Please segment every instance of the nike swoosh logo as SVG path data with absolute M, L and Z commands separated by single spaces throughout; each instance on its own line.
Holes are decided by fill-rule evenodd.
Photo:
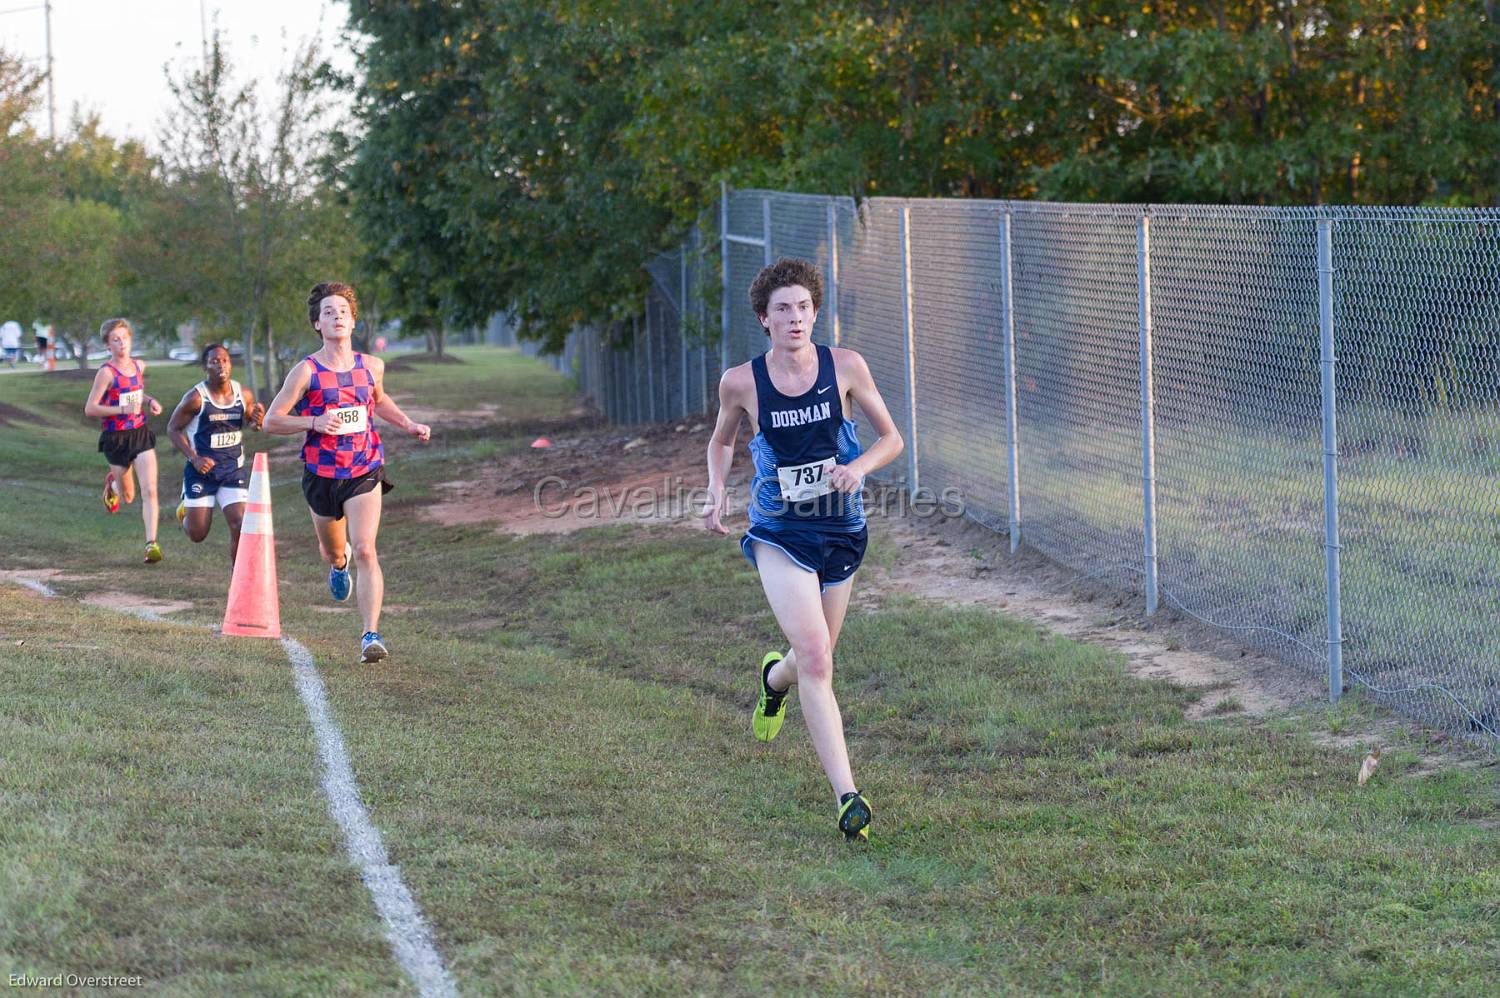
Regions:
M 816 394 L 822 394 L 834 387 L 830 385 L 818 390 Z

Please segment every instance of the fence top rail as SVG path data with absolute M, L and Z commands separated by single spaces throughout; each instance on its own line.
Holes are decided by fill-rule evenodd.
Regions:
M 750 196 L 768 196 L 788 200 L 795 200 L 822 203 L 832 202 L 842 204 L 852 208 L 857 201 L 853 198 L 846 196 L 822 194 L 816 194 L 766 189 L 749 188 L 745 189 L 729 188 L 728 193 L 732 196 L 739 194 Z
M 1171 203 L 1105 203 L 991 199 L 871 197 L 857 200 L 846 196 L 808 194 L 761 189 L 729 189 L 729 195 L 765 196 L 828 203 L 857 211 L 862 206 L 883 209 L 927 205 L 970 208 L 976 211 L 1045 214 L 1073 216 L 1128 217 L 1319 220 L 1358 222 L 1424 222 L 1450 224 L 1500 224 L 1500 207 L 1447 207 L 1380 205 L 1255 205 Z

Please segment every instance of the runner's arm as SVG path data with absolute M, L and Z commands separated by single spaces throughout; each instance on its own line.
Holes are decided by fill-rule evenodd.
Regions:
M 119 405 L 105 405 L 96 401 L 101 397 L 108 386 L 111 376 L 106 367 L 100 367 L 97 372 L 84 407 L 84 416 L 92 418 L 100 418 L 124 414 L 124 407 Z
M 265 413 L 264 407 L 256 398 L 253 391 L 247 388 L 241 388 L 241 394 L 245 406 L 246 418 L 254 429 L 258 431 L 262 429 L 262 423 Z
M 200 458 L 187 436 L 186 431 L 194 416 L 201 411 L 202 401 L 197 391 L 190 389 L 178 404 L 169 418 L 168 425 L 168 436 L 175 449 L 180 453 L 201 473 L 209 469 L 199 467 Z M 213 459 L 201 459 L 208 462 L 211 469 Z
M 290 410 L 306 391 L 311 378 L 310 364 L 302 360 L 289 372 L 282 387 L 264 414 L 262 427 L 267 432 L 274 434 L 293 434 L 314 429 L 315 416 L 290 416 Z
M 835 348 L 835 354 L 840 384 L 848 385 L 849 393 L 864 415 L 870 427 L 878 436 L 877 442 L 847 466 L 836 467 L 830 477 L 830 485 L 844 493 L 857 491 L 865 477 L 890 463 L 904 450 L 904 441 L 893 421 L 864 359 L 852 350 Z
M 708 491 L 707 503 L 702 513 L 706 529 L 721 534 L 729 533 L 721 521 L 725 501 L 726 481 L 733 462 L 734 448 L 742 416 L 747 415 L 742 399 L 743 365 L 725 372 L 721 379 L 719 389 L 720 405 L 717 419 L 707 447 Z

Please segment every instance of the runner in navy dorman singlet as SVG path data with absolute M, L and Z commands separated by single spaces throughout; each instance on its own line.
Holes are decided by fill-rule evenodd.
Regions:
M 862 454 L 854 422 L 845 418 L 831 349 L 817 345 L 818 374 L 813 386 L 803 395 L 790 398 L 774 388 L 763 353 L 750 362 L 756 386 L 759 431 L 748 443 L 756 474 L 748 513 L 752 524 L 773 527 L 783 521 L 852 532 L 864 528 L 865 520 L 861 493 L 845 494 L 829 488 L 826 479 L 834 464 L 846 465 Z

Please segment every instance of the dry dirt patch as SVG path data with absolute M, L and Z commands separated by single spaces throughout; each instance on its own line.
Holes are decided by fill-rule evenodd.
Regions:
M 878 596 L 901 593 L 963 605 L 980 605 L 998 609 L 1067 637 L 1111 648 L 1124 656 L 1133 675 L 1167 680 L 1202 693 L 1187 713 L 1196 720 L 1221 713 L 1260 716 L 1316 700 L 1323 691 L 1317 683 L 1290 666 L 1228 641 L 1206 627 L 1185 638 L 1189 623 L 1166 610 L 1148 622 L 1136 597 L 1118 591 L 1079 589 L 1072 581 L 1073 573 L 1026 549 L 1011 556 L 1007 538 L 969 520 L 940 517 L 921 518 L 888 517 L 873 524 L 873 529 L 886 531 L 899 550 L 893 562 L 864 573 L 865 592 Z
M 0 401 L 0 427 L 10 426 L 18 422 L 26 422 L 36 424 L 43 422 L 35 413 L 12 404 Z
M 1189 712 L 1195 719 L 1224 714 L 1262 715 L 1316 702 L 1324 692 L 1317 681 L 1288 665 L 1249 650 L 1167 610 L 1145 621 L 1136 597 L 1104 589 L 1079 589 L 1075 574 L 1028 550 L 1010 556 L 1007 538 L 969 520 L 940 517 L 918 518 L 908 514 L 872 518 L 872 531 L 897 545 L 891 564 L 865 567 L 855 591 L 856 603 L 873 608 L 894 594 L 996 608 L 1065 636 L 1110 647 L 1124 656 L 1133 675 L 1169 680 L 1202 693 Z M 706 419 L 633 428 L 585 428 L 552 437 L 552 447 L 506 457 L 470 479 L 440 483 L 441 501 L 427 507 L 424 514 L 446 524 L 495 523 L 500 531 L 513 534 L 560 533 L 611 523 L 674 524 L 697 527 L 697 491 L 706 485 L 705 453 L 709 424 Z M 739 446 L 730 486 L 744 496 L 748 464 Z
M 623 522 L 643 524 L 694 524 L 707 479 L 704 461 L 707 423 L 687 422 L 623 431 L 619 428 L 588 428 L 577 424 L 542 433 L 552 445 L 508 456 L 480 469 L 473 478 L 437 484 L 444 498 L 426 508 L 424 514 L 446 525 L 494 522 L 501 531 L 509 534 L 560 533 Z
M 54 568 L 41 568 L 39 569 L 22 569 L 0 570 L 0 580 L 6 580 L 20 583 L 31 582 L 61 581 L 65 582 L 82 581 L 88 581 L 94 578 L 93 576 L 70 574 Z
M 150 599 L 140 595 L 115 591 L 89 593 L 81 598 L 82 602 L 107 609 L 134 614 L 152 614 L 158 616 L 192 609 L 194 605 L 191 601 Z

